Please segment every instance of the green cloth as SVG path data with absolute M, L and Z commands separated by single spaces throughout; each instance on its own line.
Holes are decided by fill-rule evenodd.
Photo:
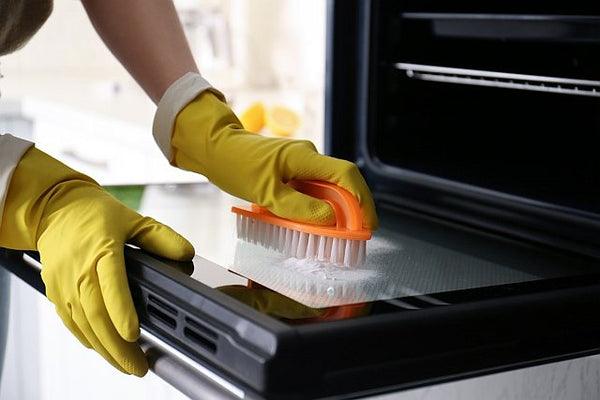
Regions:
M 130 185 L 128 186 L 104 186 L 104 189 L 110 193 L 119 200 L 126 205 L 134 210 L 139 211 L 140 206 L 145 187 L 144 185 Z

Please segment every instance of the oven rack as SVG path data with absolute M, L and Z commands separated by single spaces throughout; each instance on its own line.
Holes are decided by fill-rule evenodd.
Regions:
M 586 80 L 510 73 L 438 66 L 404 63 L 395 63 L 394 67 L 405 72 L 408 78 L 427 81 L 470 85 L 544 92 L 583 96 L 600 97 L 600 81 Z

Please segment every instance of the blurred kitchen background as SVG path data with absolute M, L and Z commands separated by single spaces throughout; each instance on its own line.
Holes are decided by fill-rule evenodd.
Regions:
M 0 58 L 0 70 L 4 76 L 0 81 L 0 130 L 35 142 L 37 147 L 96 180 L 127 199 L 133 207 L 170 225 L 192 241 L 199 255 L 224 264 L 234 245 L 228 239 L 234 226 L 228 211 L 233 199 L 212 187 L 203 176 L 178 170 L 170 166 L 155 145 L 151 132 L 155 106 L 105 47 L 94 30 L 79 0 L 56 0 L 52 16 L 27 46 L 16 53 Z M 291 137 L 312 140 L 320 151 L 323 145 L 326 0 L 175 0 L 176 6 L 201 72 L 211 83 L 225 94 L 232 108 L 239 114 L 258 101 L 266 107 L 281 106 L 298 115 L 301 124 Z M 0 386 L 0 399 L 89 399 L 182 399 L 186 397 L 150 373 L 143 381 L 119 373 L 92 351 L 84 348 L 65 328 L 49 302 L 15 278 L 12 283 L 9 334 L 3 379 Z M 261 134 L 274 134 L 265 128 Z

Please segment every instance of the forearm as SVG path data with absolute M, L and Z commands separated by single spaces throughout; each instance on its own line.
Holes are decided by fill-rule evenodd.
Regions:
M 100 36 L 110 50 L 155 103 L 158 103 L 166 89 L 176 80 L 188 72 L 199 72 L 192 55 L 174 6 L 172 0 L 81 0 L 89 17 Z

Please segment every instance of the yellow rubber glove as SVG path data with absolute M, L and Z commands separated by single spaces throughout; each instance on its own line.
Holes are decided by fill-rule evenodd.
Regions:
M 42 266 L 42 278 L 46 286 L 46 294 L 64 323 L 84 346 L 93 348 L 115 367 L 125 373 L 143 376 L 148 370 L 147 359 L 136 342 L 140 333 L 138 319 L 128 286 L 123 254 L 125 242 L 134 244 L 152 253 L 175 260 L 186 261 L 193 257 L 194 249 L 188 241 L 168 227 L 139 214 L 122 204 L 90 178 L 71 169 L 35 148 L 30 148 L 15 169 L 8 191 L 0 231 L 0 246 L 16 249 L 40 251 Z
M 328 181 L 337 184 L 352 193 L 359 201 L 363 215 L 363 224 L 370 229 L 377 229 L 378 221 L 373 200 L 369 189 L 355 164 L 319 154 L 312 143 L 307 141 L 263 137 L 246 131 L 230 108 L 209 91 L 205 91 L 183 109 L 176 118 L 172 140 L 172 165 L 202 174 L 223 190 L 235 196 L 265 207 L 277 215 L 294 220 L 318 224 L 331 224 L 335 222 L 333 211 L 327 203 L 297 192 L 284 184 L 293 179 L 307 179 Z

